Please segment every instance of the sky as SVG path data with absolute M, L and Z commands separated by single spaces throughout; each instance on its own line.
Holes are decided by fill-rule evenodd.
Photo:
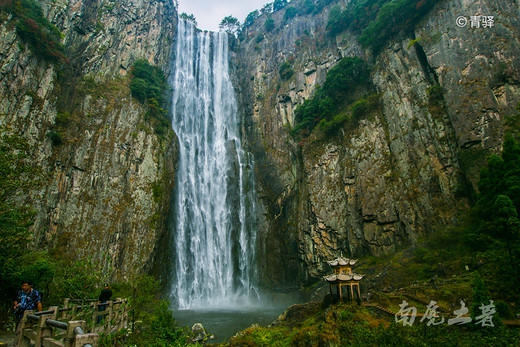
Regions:
M 242 24 L 249 13 L 255 10 L 260 9 L 266 4 L 274 0 L 179 0 L 179 13 L 186 12 L 188 15 L 193 14 L 197 21 L 197 28 L 204 30 L 218 31 L 218 26 L 224 17 L 231 15 L 237 18 L 240 22 Z

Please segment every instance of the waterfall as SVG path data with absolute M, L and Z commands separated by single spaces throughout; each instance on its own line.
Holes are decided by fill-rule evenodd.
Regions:
M 242 149 L 236 98 L 229 74 L 227 33 L 200 32 L 190 23 L 179 19 L 174 60 L 172 64 L 171 86 L 173 90 L 172 111 L 172 126 L 179 139 L 179 162 L 173 202 L 173 219 L 172 228 L 174 264 L 171 288 L 171 299 L 180 309 L 234 306 L 248 304 L 258 296 L 255 286 L 255 193 L 252 156 Z

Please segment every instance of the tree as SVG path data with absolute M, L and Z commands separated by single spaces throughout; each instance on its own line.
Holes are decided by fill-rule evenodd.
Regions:
M 475 318 L 480 315 L 480 311 L 479 307 L 482 305 L 486 305 L 490 303 L 490 298 L 489 293 L 478 271 L 474 272 L 473 289 L 473 301 L 471 307 L 471 317 L 473 322 L 475 322 Z
M 285 12 L 284 15 L 284 20 L 286 20 L 286 21 L 298 15 L 298 9 L 292 6 L 288 7 L 287 7 Z
M 219 27 L 220 30 L 224 30 L 226 32 L 230 35 L 236 35 L 238 32 L 240 28 L 240 23 L 238 19 L 237 18 L 230 15 L 226 17 L 220 22 Z
M 188 14 L 184 12 L 182 14 L 181 12 L 180 18 L 184 20 L 192 23 L 196 26 L 197 26 L 197 22 L 195 16 L 192 14 Z
M 13 292 L 18 288 L 21 277 L 29 274 L 24 270 L 34 265 L 34 260 L 27 257 L 33 235 L 30 228 L 34 222 L 35 213 L 29 204 L 22 202 L 20 197 L 26 195 L 29 190 L 37 188 L 41 183 L 43 176 L 41 168 L 33 164 L 30 146 L 26 138 L 14 133 L 9 129 L 1 126 L 0 131 L 0 254 L 0 284 L 0 299 L 3 305 L 10 303 Z M 35 281 L 38 278 L 30 278 Z
M 517 287 L 520 283 L 520 243 L 518 210 L 520 203 L 520 146 L 511 133 L 507 133 L 501 156 L 494 154 L 489 157 L 486 166 L 481 169 L 478 185 L 479 191 L 475 205 L 471 210 L 470 225 L 465 232 L 465 238 L 468 245 L 474 250 L 482 252 L 482 256 L 488 259 L 491 267 L 487 270 L 492 272 L 494 278 L 501 287 L 502 292 Z M 519 294 L 513 293 L 517 301 L 520 302 Z
M 273 3 L 271 2 L 272 3 L 268 3 L 263 6 L 261 10 L 262 14 L 268 14 L 273 12 Z
M 286 0 L 275 0 L 273 3 L 273 12 L 275 12 L 282 9 L 283 8 L 288 4 L 288 1 Z
M 260 12 L 257 10 L 250 12 L 247 16 L 244 22 L 244 26 L 247 27 L 253 24 L 256 19 L 260 16 Z

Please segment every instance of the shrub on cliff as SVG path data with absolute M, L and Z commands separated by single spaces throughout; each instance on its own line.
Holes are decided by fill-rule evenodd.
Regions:
M 42 58 L 52 62 L 64 62 L 68 63 L 68 59 L 65 55 L 65 50 L 61 42 L 61 32 L 45 18 L 42 10 L 38 2 L 31 0 L 4 0 L 0 2 L 0 11 L 12 14 L 16 22 L 16 31 L 21 40 L 28 44 L 34 54 Z
M 298 14 L 298 10 L 296 7 L 290 6 L 291 7 L 287 7 L 284 14 L 284 20 L 286 21 L 294 17 Z
M 146 59 L 139 59 L 133 65 L 131 71 L 131 81 L 130 86 L 132 95 L 138 100 L 148 106 L 148 111 L 145 118 L 152 123 L 158 135 L 163 135 L 167 130 L 169 126 L 169 122 L 166 115 L 166 111 L 160 107 L 164 101 L 164 95 L 166 87 L 166 78 L 160 68 L 156 66 L 152 66 Z
M 330 121 L 355 100 L 357 89 L 370 89 L 369 69 L 365 62 L 359 57 L 348 57 L 342 59 L 337 65 L 328 72 L 324 85 L 317 90 L 314 97 L 307 100 L 295 110 L 296 125 L 292 132 L 295 135 L 303 136 L 308 135 L 315 126 L 323 120 Z M 340 121 L 338 119 L 334 122 Z
M 363 45 L 370 48 L 375 52 L 379 51 L 388 40 L 393 37 L 401 31 L 406 30 L 412 30 L 422 17 L 429 12 L 432 7 L 440 0 L 400 0 L 385 3 L 381 8 L 377 14 L 377 18 L 369 23 L 369 24 L 363 31 L 359 41 Z
M 330 12 L 327 27 L 330 33 L 334 35 L 345 30 L 350 29 L 355 32 L 360 32 L 361 34 L 359 41 L 363 46 L 371 48 L 376 53 L 383 47 L 386 42 L 403 30 L 412 30 L 422 17 L 428 13 L 439 0 L 359 0 L 351 2 L 343 11 L 339 6 L 333 7 Z
M 288 3 L 288 1 L 286 0 L 274 0 L 273 5 L 273 12 L 279 11 L 280 10 L 284 8 Z
M 135 97 L 141 102 L 145 102 L 149 99 L 156 99 L 160 104 L 163 100 L 163 92 L 166 86 L 166 78 L 158 66 L 152 66 L 146 59 L 139 59 L 133 65 L 131 71 L 133 77 L 130 85 L 132 94 Z
M 283 80 L 287 80 L 291 78 L 294 73 L 294 70 L 293 70 L 291 61 L 287 60 L 280 66 L 279 70 L 279 74 L 282 79 Z
M 275 24 L 274 20 L 270 17 L 268 18 L 267 18 L 264 24 L 264 29 L 265 27 L 266 32 L 270 32 L 270 31 L 274 30 L 275 26 Z

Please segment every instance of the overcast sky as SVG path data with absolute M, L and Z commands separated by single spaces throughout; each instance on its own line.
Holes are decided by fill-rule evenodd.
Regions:
M 185 12 L 188 14 L 194 14 L 197 21 L 198 28 L 205 30 L 218 31 L 218 26 L 224 17 L 231 15 L 237 18 L 240 22 L 242 24 L 249 13 L 257 9 L 261 9 L 266 4 L 274 0 L 179 0 L 179 13 Z

